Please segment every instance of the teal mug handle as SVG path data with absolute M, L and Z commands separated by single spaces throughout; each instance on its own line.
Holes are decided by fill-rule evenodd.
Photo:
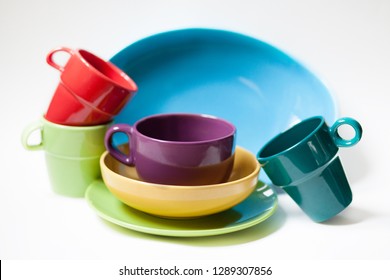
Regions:
M 43 149 L 43 140 L 42 136 L 43 124 L 41 121 L 37 121 L 33 123 L 32 123 L 25 128 L 22 134 L 22 138 L 21 139 L 23 147 L 27 150 L 34 151 Z M 28 141 L 32 132 L 39 130 L 41 138 L 39 143 L 34 145 L 30 145 Z
M 335 144 L 339 147 L 349 147 L 354 145 L 358 143 L 360 140 L 362 136 L 362 132 L 363 132 L 361 125 L 357 121 L 352 118 L 346 117 L 337 120 L 330 128 L 330 133 L 332 137 Z M 348 125 L 352 127 L 354 129 L 355 133 L 354 137 L 351 139 L 345 139 L 340 136 L 338 132 L 338 130 L 341 125 Z

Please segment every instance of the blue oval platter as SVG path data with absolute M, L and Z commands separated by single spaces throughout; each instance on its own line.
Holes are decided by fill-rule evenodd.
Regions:
M 179 112 L 210 114 L 230 121 L 237 126 L 237 144 L 255 153 L 270 139 L 302 119 L 321 114 L 329 123 L 333 123 L 337 115 L 335 101 L 328 89 L 312 72 L 290 56 L 267 43 L 245 35 L 228 31 L 209 29 L 183 29 L 161 33 L 145 38 L 130 45 L 115 55 L 111 61 L 129 75 L 139 87 L 138 93 L 115 118 L 116 123 L 122 122 L 132 124 L 142 117 L 158 113 Z M 118 143 L 125 141 L 119 138 L 114 140 Z M 268 181 L 264 173 L 263 180 Z

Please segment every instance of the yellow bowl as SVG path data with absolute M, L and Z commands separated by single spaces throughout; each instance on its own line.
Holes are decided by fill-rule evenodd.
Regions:
M 103 179 L 110 192 L 121 201 L 131 207 L 150 214 L 170 218 L 193 218 L 212 214 L 226 210 L 236 205 L 248 197 L 257 185 L 260 166 L 255 156 L 250 152 L 240 147 L 236 147 L 233 171 L 228 181 L 224 183 L 210 185 L 190 186 L 165 185 L 145 182 L 139 178 L 135 168 L 123 164 L 112 157 L 107 151 L 102 154 L 100 161 L 101 170 Z

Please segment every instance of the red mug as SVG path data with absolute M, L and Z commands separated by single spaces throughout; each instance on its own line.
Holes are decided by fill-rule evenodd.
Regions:
M 54 94 L 45 116 L 47 120 L 58 124 L 82 126 L 85 125 L 94 125 L 106 123 L 112 121 L 113 117 L 118 114 L 125 105 L 135 94 L 137 90 L 137 86 L 133 80 L 111 62 L 105 61 L 91 53 L 81 49 L 74 50 L 66 47 L 62 47 L 51 51 L 47 56 L 47 63 L 61 72 L 60 82 Z M 59 52 L 64 52 L 69 53 L 70 57 L 64 66 L 54 62 L 53 55 Z

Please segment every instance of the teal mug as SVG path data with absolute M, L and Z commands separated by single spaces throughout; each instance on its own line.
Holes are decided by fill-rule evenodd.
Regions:
M 352 202 L 352 192 L 337 153 L 340 147 L 351 147 L 361 140 L 362 129 L 359 123 L 351 118 L 339 118 L 330 128 L 326 123 L 323 117 L 317 116 L 305 120 L 297 124 L 286 131 L 278 135 L 262 147 L 258 153 L 257 158 L 263 169 L 274 185 L 283 188 L 286 192 L 312 220 L 320 223 L 333 217 L 345 209 Z M 346 140 L 339 135 L 338 130 L 341 125 L 350 125 L 355 132 L 354 138 Z

